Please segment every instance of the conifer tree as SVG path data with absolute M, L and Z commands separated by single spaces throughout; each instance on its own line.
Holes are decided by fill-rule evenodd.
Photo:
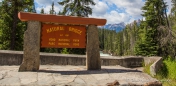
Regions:
M 170 15 L 170 19 L 172 28 L 176 30 L 176 0 L 172 0 L 172 6 Z
M 50 14 L 54 14 L 55 16 L 56 13 L 54 9 L 54 2 L 52 2 L 51 9 L 50 10 Z
M 88 17 L 89 13 L 91 16 L 92 12 L 92 7 L 91 9 L 90 5 L 95 5 L 95 4 L 93 0 L 64 0 L 57 3 L 61 4 L 60 5 L 64 6 L 64 8 L 62 12 L 63 15 L 80 16 L 83 17 Z
M 44 8 L 42 8 L 40 13 L 42 14 L 46 13 L 44 11 Z
M 162 25 L 165 26 L 166 24 L 166 15 L 165 17 L 166 3 L 162 0 L 146 0 L 145 4 L 142 8 L 143 12 L 142 16 L 145 17 L 145 21 L 142 22 L 143 29 L 145 33 L 145 37 L 143 38 L 144 40 L 137 45 L 136 50 L 136 54 L 139 55 L 147 55 L 151 56 L 156 55 L 161 55 L 162 51 L 162 47 L 160 47 L 160 42 L 158 36 L 160 36 L 159 32 L 157 28 Z
M 21 22 L 18 18 L 18 12 L 23 11 L 31 12 L 32 10 L 33 0 L 4 0 L 1 2 L 0 9 L 1 9 L 0 12 L 0 49 L 4 49 L 17 50 L 22 50 L 23 48 L 23 34 L 26 27 L 26 23 L 25 22 Z

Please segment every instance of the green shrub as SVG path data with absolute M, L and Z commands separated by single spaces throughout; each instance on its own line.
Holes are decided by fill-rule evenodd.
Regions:
M 68 48 L 63 48 L 62 52 L 60 53 L 65 54 L 69 54 L 68 50 L 66 49 Z
M 154 77 L 156 78 L 160 81 L 162 82 L 163 86 L 176 86 L 176 61 L 170 57 L 167 57 L 167 58 L 163 60 L 163 63 L 161 69 L 158 71 L 156 76 Z M 153 64 L 151 63 L 147 65 L 145 65 L 143 64 L 144 69 L 143 70 L 144 72 L 150 75 L 150 66 Z
M 175 79 L 176 81 L 176 61 L 171 59 L 170 56 L 168 59 L 164 60 L 164 63 L 166 66 L 168 73 L 167 77 L 171 79 Z
M 167 65 L 163 62 L 161 69 L 158 71 L 156 76 L 155 77 L 159 79 L 167 78 L 168 74 L 168 72 Z
M 176 84 L 176 61 L 171 58 L 172 57 L 166 57 L 168 58 L 164 59 L 162 67 L 159 71 L 159 72 L 156 73 L 158 74 L 154 77 L 160 80 L 163 84 L 163 86 L 175 86 Z

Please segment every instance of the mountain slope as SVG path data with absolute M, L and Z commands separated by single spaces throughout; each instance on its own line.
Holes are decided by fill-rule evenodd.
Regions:
M 111 30 L 115 30 L 117 32 L 122 31 L 125 27 L 125 23 L 123 22 L 116 24 L 108 24 L 102 27 L 103 28 Z

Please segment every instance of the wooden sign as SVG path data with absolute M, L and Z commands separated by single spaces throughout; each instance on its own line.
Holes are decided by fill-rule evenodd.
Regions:
M 44 24 L 42 25 L 41 40 L 41 47 L 50 48 L 85 48 L 86 46 L 86 26 L 80 26 L 64 25 L 56 25 L 48 24 Z

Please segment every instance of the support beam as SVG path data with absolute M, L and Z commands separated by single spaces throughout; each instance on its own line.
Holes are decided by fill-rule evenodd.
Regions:
M 64 24 L 79 25 L 87 25 L 94 24 L 92 25 L 102 26 L 106 24 L 106 19 L 89 18 L 81 17 L 72 16 L 56 15 L 39 14 L 34 13 L 20 12 L 19 11 L 18 16 L 21 21 L 29 21 L 33 20 L 42 22 L 43 23 L 52 22 L 50 23 Z

